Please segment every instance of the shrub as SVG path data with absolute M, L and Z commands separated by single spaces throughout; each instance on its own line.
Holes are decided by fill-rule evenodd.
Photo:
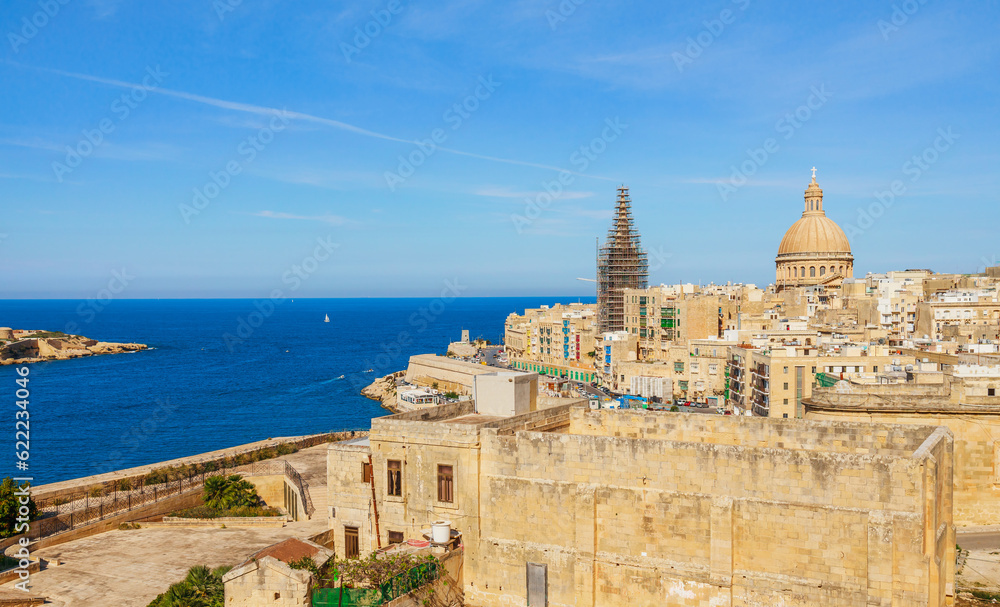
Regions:
M 205 479 L 203 498 L 205 505 L 217 510 L 226 510 L 243 507 L 254 507 L 260 505 L 261 500 L 254 485 L 236 474 L 227 476 L 213 476 Z
M 158 596 L 147 607 L 223 607 L 224 601 L 224 590 L 222 578 L 232 567 L 219 567 L 213 570 L 203 566 L 196 566 L 191 568 L 183 581 L 174 584 L 164 593 Z
M 447 399 L 457 400 L 459 396 L 456 392 L 452 391 L 448 391 L 444 395 Z
M 299 450 L 296 446 L 289 444 L 282 444 L 277 447 L 277 455 L 282 456 L 291 454 L 296 452 Z
M 979 590 L 971 590 L 971 594 L 976 598 L 986 600 L 1000 600 L 1000 593 L 995 593 Z
M 279 516 L 280 512 L 275 508 L 263 506 L 245 507 L 241 507 L 224 510 L 219 510 L 204 505 L 170 513 L 171 517 L 187 518 L 210 519 L 236 517 L 240 518 L 253 517 Z
M 352 586 L 357 587 L 379 588 L 396 576 L 404 573 L 420 565 L 429 564 L 438 564 L 439 560 L 433 555 L 414 556 L 408 553 L 394 553 L 380 554 L 373 552 L 365 558 L 356 558 L 336 561 L 332 559 L 321 568 L 323 572 L 334 575 L 323 575 L 319 585 L 333 586 L 335 577 L 338 584 L 347 580 Z
M 319 567 L 311 557 L 307 556 L 304 556 L 297 560 L 288 562 L 288 566 L 293 569 L 306 570 L 313 574 L 318 579 L 320 575 L 320 571 Z
M 7 570 L 19 567 L 19 559 L 13 558 L 8 556 L 4 554 L 0 554 L 0 571 L 7 571 Z
M 94 498 L 100 498 L 103 494 L 103 487 L 99 485 L 91 488 L 88 492 L 89 497 Z
M 6 477 L 0 484 L 0 537 L 5 538 L 15 535 L 19 524 L 17 520 L 19 507 L 18 485 L 10 477 Z M 35 501 L 29 497 L 27 506 L 29 513 L 28 517 L 31 522 L 39 517 Z

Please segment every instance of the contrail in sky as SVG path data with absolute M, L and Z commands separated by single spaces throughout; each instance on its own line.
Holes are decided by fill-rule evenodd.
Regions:
M 259 115 L 273 116 L 277 112 L 290 118 L 315 123 L 364 136 L 395 142 L 417 145 L 418 141 L 396 137 L 359 127 L 340 121 L 304 113 L 225 100 L 159 87 L 148 89 L 148 92 L 190 101 L 224 109 Z M 517 165 L 569 173 L 574 175 L 609 181 L 616 181 L 615 179 L 572 171 L 565 168 L 530 162 L 473 153 L 439 146 L 438 150 L 451 154 L 507 164 Z M 142 84 L 135 83 L 49 68 L 29 66 L 6 60 L 8 64 L 18 67 L 51 73 L 71 78 L 122 88 L 132 89 L 137 87 L 143 88 Z

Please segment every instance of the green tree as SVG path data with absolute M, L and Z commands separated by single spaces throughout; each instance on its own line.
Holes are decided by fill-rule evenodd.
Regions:
M 183 581 L 174 584 L 164 593 L 158 596 L 147 607 L 224 607 L 224 586 L 221 579 L 232 567 L 221 567 L 211 570 L 204 566 L 196 566 L 191 568 Z
M 238 475 L 220 476 L 207 477 L 204 484 L 203 501 L 208 507 L 218 510 L 225 510 L 242 507 L 251 507 L 258 506 L 261 501 L 255 486 Z
M 22 505 L 19 500 L 24 497 L 17 495 L 18 487 L 11 477 L 6 477 L 0 484 L 0 537 L 6 538 L 16 535 L 17 526 L 21 523 L 17 520 L 20 516 L 19 511 Z M 38 518 L 37 506 L 29 496 L 27 502 L 28 514 L 28 519 L 32 521 Z

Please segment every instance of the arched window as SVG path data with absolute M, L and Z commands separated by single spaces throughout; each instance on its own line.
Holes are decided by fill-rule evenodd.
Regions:
M 816 275 L 816 268 L 815 266 L 811 266 L 810 269 L 810 277 L 815 277 Z
M 798 276 L 798 268 L 796 267 L 793 268 L 794 277 L 797 278 Z
M 806 278 L 806 271 L 804 266 L 800 267 L 800 277 Z
M 826 270 L 825 266 L 821 266 L 820 269 L 819 275 L 821 276 L 825 275 Z

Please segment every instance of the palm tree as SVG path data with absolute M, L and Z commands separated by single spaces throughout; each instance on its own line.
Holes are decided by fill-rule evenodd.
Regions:
M 162 607 L 212 607 L 208 599 L 203 598 L 191 585 L 185 582 L 181 582 L 171 586 L 161 600 Z
M 251 507 L 259 505 L 260 499 L 255 486 L 238 475 L 231 475 L 227 477 L 219 476 L 213 476 L 205 479 L 203 498 L 204 503 L 211 508 L 218 510 L 223 510 L 241 507 Z
M 223 593 L 223 585 L 221 580 L 221 576 L 216 576 L 208 567 L 199 565 L 191 568 L 189 571 L 185 581 L 194 591 L 196 595 L 208 601 L 214 597 Z
M 227 478 L 222 476 L 213 476 L 206 479 L 204 484 L 203 499 L 204 503 L 211 508 L 220 510 L 223 506 L 224 495 L 229 485 Z

